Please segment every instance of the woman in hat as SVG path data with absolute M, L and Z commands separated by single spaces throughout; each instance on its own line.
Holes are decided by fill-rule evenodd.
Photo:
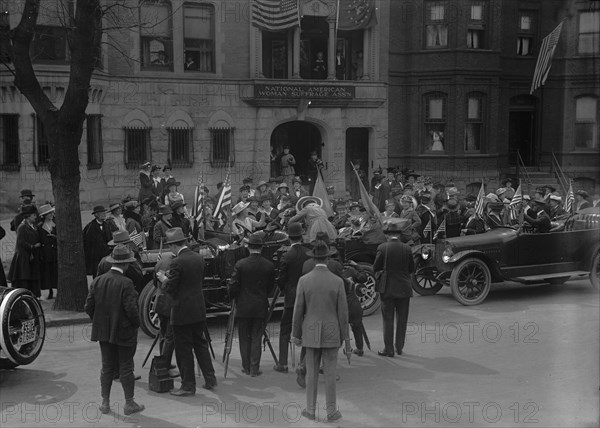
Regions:
M 420 243 L 420 236 L 418 232 L 421 225 L 421 219 L 418 214 L 415 210 L 416 204 L 415 198 L 411 196 L 406 195 L 401 198 L 402 211 L 399 216 L 401 218 L 410 220 L 411 226 L 411 239 L 415 245 Z
M 238 203 L 233 207 L 232 212 L 234 219 L 232 222 L 232 233 L 236 234 L 241 239 L 251 234 L 259 228 L 265 226 L 265 217 L 258 221 L 248 216 L 247 208 L 249 207 L 249 203 L 243 201 Z
M 588 200 L 589 198 L 589 194 L 584 190 L 579 190 L 575 192 L 576 203 L 576 207 L 575 212 L 577 212 L 584 209 L 592 207 L 592 206 Z
M 177 181 L 173 178 L 170 178 L 166 183 L 167 192 L 162 202 L 166 205 L 172 205 L 175 201 L 180 200 L 185 203 L 184 198 L 182 194 L 178 192 L 177 188 L 181 183 Z
M 56 226 L 54 222 L 54 213 L 55 209 L 47 203 L 39 208 L 39 215 L 42 219 L 42 223 L 38 227 L 38 232 L 41 244 L 40 265 L 41 289 L 48 289 L 48 299 L 53 299 L 53 289 L 57 288 L 58 276 L 57 253 L 57 249 Z
M 285 205 L 291 201 L 291 198 L 289 194 L 289 186 L 284 182 L 278 185 L 277 190 L 275 194 L 275 207 L 280 211 L 286 209 Z M 289 201 L 282 202 L 285 196 Z
M 337 232 L 335 228 L 328 219 L 326 212 L 322 208 L 323 202 L 320 198 L 312 196 L 305 196 L 299 199 L 296 206 L 297 214 L 289 220 L 289 223 L 305 221 L 307 233 L 307 238 L 309 242 L 315 240 L 318 232 L 325 232 L 329 237 L 331 241 L 337 238 Z
M 173 211 L 171 223 L 173 227 L 180 227 L 185 235 L 183 236 L 189 237 L 192 227 L 190 220 L 186 215 L 185 208 L 185 203 L 180 200 L 176 200 L 171 206 L 172 211 Z
M 42 244 L 39 239 L 39 234 L 36 227 L 37 215 L 37 209 L 33 206 L 25 206 L 22 211 L 25 217 L 21 224 L 17 228 L 15 251 L 10 267 L 8 278 L 13 288 L 24 288 L 30 290 L 38 299 L 41 295 L 39 281 L 40 267 L 40 259 L 39 250 Z
M 285 145 L 283 147 L 283 154 L 280 160 L 281 168 L 281 172 L 284 177 L 286 182 L 292 182 L 295 175 L 295 170 L 294 166 L 296 162 L 295 158 L 290 152 L 289 146 Z
M 399 217 L 398 213 L 395 212 L 396 204 L 394 200 L 395 199 L 390 199 L 386 201 L 385 208 L 384 212 L 382 214 L 383 218 L 395 218 Z
M 139 174 L 140 184 L 140 189 L 138 195 L 138 200 L 142 201 L 149 197 L 155 197 L 152 190 L 153 180 L 151 174 L 151 170 L 152 166 L 150 162 L 145 162 L 142 166 Z
M 247 210 L 247 212 L 248 216 L 254 220 L 259 221 L 260 221 L 262 214 L 259 209 L 259 202 L 256 196 L 253 196 L 249 197 L 247 202 L 249 203 Z
M 122 213 L 122 205 L 118 202 L 110 205 L 108 210 L 112 216 L 110 217 L 107 216 L 107 221 L 110 221 L 112 224 L 112 231 L 122 230 L 126 230 L 126 221 Z
M 123 216 L 125 220 L 127 232 L 132 235 L 142 232 L 143 230 L 141 225 L 142 221 L 140 214 L 140 207 L 138 201 L 128 201 L 124 204 L 125 210 Z

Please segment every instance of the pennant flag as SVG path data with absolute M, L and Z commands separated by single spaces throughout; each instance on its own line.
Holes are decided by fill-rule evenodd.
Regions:
M 479 216 L 481 218 L 483 217 L 484 207 L 485 190 L 484 189 L 484 182 L 482 179 L 482 184 L 477 197 L 475 207 L 475 215 Z
M 423 230 L 423 236 L 426 238 L 432 231 L 431 223 L 431 219 L 429 219 L 427 224 Z
M 446 229 L 446 220 L 444 217 L 444 219 L 437 230 L 436 231 L 433 237 L 433 240 L 437 239 L 438 235 L 441 233 L 443 233 L 445 237 Z
M 267 31 L 277 31 L 286 30 L 300 25 L 298 0 L 253 0 L 252 13 L 253 25 Z
M 518 220 L 520 211 L 522 206 L 522 200 L 523 202 L 521 185 L 520 183 L 509 205 L 509 216 L 511 220 Z
M 228 172 L 220 195 L 214 213 L 214 217 L 218 220 L 221 227 L 228 223 L 229 211 L 231 207 L 231 188 L 230 173 Z
M 550 34 L 543 39 L 538 56 L 530 92 L 530 96 L 538 87 L 543 86 L 549 74 L 551 66 L 551 62 L 557 45 L 559 40 L 564 21 L 563 19 Z
M 355 166 L 351 163 L 353 170 L 356 175 L 359 186 L 361 198 L 364 207 L 369 215 L 374 217 L 378 219 L 381 224 L 382 222 L 381 215 L 378 209 L 373 202 L 366 189 L 361 179 Z
M 313 196 L 318 197 L 323 201 L 323 209 L 326 213 L 329 218 L 334 215 L 333 209 L 327 193 L 325 185 L 320 173 L 317 176 L 317 177 L 313 191 Z
M 375 0 L 338 0 L 338 7 L 337 16 L 338 22 L 337 29 L 339 30 L 348 31 L 368 28 L 374 26 L 377 22 L 376 9 Z
M 145 234 L 143 231 L 132 235 L 130 235 L 130 238 L 135 245 L 141 248 L 145 247 Z
M 572 186 L 572 182 L 570 182 L 569 190 L 568 191 L 564 204 L 564 208 L 567 213 L 572 214 L 575 206 L 575 199 L 573 190 Z
M 191 215 L 196 221 L 198 225 L 204 218 L 204 195 L 202 191 L 203 183 L 202 178 L 198 178 L 198 183 L 195 189 L 194 198 Z

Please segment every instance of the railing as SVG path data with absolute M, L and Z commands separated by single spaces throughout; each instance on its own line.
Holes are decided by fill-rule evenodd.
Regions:
M 521 183 L 521 177 L 520 179 L 521 169 L 522 169 L 525 175 L 526 179 L 526 183 L 528 188 L 526 192 L 531 193 L 531 188 L 532 182 L 531 177 L 530 177 L 526 167 L 518 149 L 517 148 L 516 155 L 517 153 L 517 158 L 516 173 L 518 182 Z
M 562 194 L 565 195 L 567 194 L 570 182 L 570 181 L 565 175 L 555 155 L 554 151 L 552 151 L 552 163 L 551 172 L 554 172 L 559 182 L 562 189 Z

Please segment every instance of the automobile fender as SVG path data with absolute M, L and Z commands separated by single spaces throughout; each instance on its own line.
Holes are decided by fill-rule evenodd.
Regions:
M 453 255 L 449 260 L 447 264 L 449 265 L 453 265 L 468 257 L 473 257 L 478 258 L 485 262 L 489 269 L 492 275 L 492 279 L 498 279 L 503 277 L 498 266 L 497 262 L 489 257 L 481 251 L 477 250 L 464 250 L 466 251 L 461 251 Z

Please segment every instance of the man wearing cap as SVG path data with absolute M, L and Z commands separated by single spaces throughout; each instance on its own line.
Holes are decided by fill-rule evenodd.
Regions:
M 382 356 L 394 357 L 394 349 L 398 355 L 402 355 L 405 340 L 410 300 L 412 293 L 411 277 L 414 273 L 415 267 L 411 249 L 408 245 L 401 241 L 402 231 L 399 223 L 388 223 L 384 231 L 389 241 L 379 245 L 373 267 L 373 272 L 380 272 L 385 271 L 385 279 L 381 285 L 380 292 L 382 307 L 384 349 L 377 353 Z M 394 333 L 394 317 L 396 317 L 395 334 Z
M 548 233 L 551 228 L 551 221 L 549 216 L 545 210 L 546 203 L 545 199 L 541 198 L 537 198 L 532 201 L 534 211 L 536 212 L 536 217 L 534 218 L 530 216 L 526 213 L 524 215 L 524 219 L 533 226 L 535 233 Z
M 575 193 L 576 203 L 575 212 L 577 212 L 584 209 L 592 207 L 592 206 L 588 200 L 589 198 L 589 193 L 584 190 L 577 190 Z
M 238 326 L 242 372 L 253 377 L 261 376 L 260 363 L 262 351 L 261 344 L 265 327 L 264 323 L 268 312 L 268 298 L 274 285 L 275 275 L 274 264 L 261 255 L 263 240 L 260 234 L 254 233 L 249 236 L 248 241 L 249 256 L 236 262 L 229 286 L 229 293 L 236 303 L 236 318 Z
M 172 260 L 167 274 L 161 271 L 157 272 L 156 276 L 161 283 L 160 287 L 172 297 L 172 303 L 170 320 L 173 328 L 177 365 L 180 371 L 182 381 L 180 389 L 171 391 L 172 396 L 195 396 L 196 386 L 194 363 L 194 353 L 205 380 L 204 389 L 212 390 L 217 384 L 214 370 L 208 347 L 206 319 L 206 309 L 202 286 L 204 271 L 204 261 L 201 255 L 190 250 L 186 245 L 187 239 L 180 228 L 167 229 L 165 244 L 169 246 L 171 251 L 175 256 Z
M 318 158 L 318 155 L 316 151 L 310 151 L 310 157 L 307 163 L 307 177 L 309 185 L 309 194 L 313 194 L 314 187 L 319 173 L 324 166 L 324 164 L 322 160 Z
M 141 169 L 139 174 L 140 184 L 140 189 L 138 195 L 138 200 L 142 201 L 150 197 L 154 198 L 155 196 L 152 190 L 153 181 L 151 171 L 152 166 L 150 162 L 146 162 L 141 165 Z
M 109 224 L 105 221 L 106 217 L 106 208 L 100 205 L 94 207 L 92 214 L 95 218 L 84 227 L 83 232 L 84 249 L 87 275 L 96 276 L 98 264 L 102 258 L 110 253 L 110 249 L 108 243 L 112 238 L 112 232 Z
M 563 217 L 569 215 L 562 206 L 562 199 L 560 195 L 551 194 L 548 200 L 548 204 L 550 208 L 550 212 L 549 215 L 552 221 Z
M 338 351 L 341 345 L 345 344 L 345 352 L 349 360 L 351 353 L 348 319 L 348 309 L 344 287 L 344 281 L 332 273 L 327 266 L 327 259 L 333 252 L 325 242 L 319 241 L 307 255 L 315 259 L 315 268 L 305 275 L 301 277 L 298 283 L 292 323 L 292 342 L 296 345 L 306 348 L 306 392 L 307 404 L 306 409 L 302 411 L 302 415 L 311 421 L 316 419 L 316 403 L 320 362 L 323 363 L 325 382 L 327 420 L 331 423 L 343 417 L 337 407 L 336 398 L 336 371 Z
M 16 231 L 18 227 L 22 222 L 25 217 L 23 208 L 26 207 L 32 206 L 35 208 L 33 201 L 34 195 L 30 189 L 22 189 L 20 197 L 21 201 L 21 205 L 19 206 L 18 213 L 13 219 L 10 224 L 10 231 Z
M 158 214 L 160 219 L 156 223 L 154 226 L 153 235 L 154 242 L 156 248 L 160 248 L 161 242 L 164 244 L 164 240 L 166 236 L 166 231 L 173 228 L 172 222 L 172 211 L 171 207 L 167 205 L 164 205 L 159 208 Z
M 133 255 L 125 245 L 117 245 L 108 260 L 112 265 L 109 271 L 95 278 L 91 284 L 85 305 L 85 310 L 92 320 L 91 340 L 100 342 L 100 348 L 102 356 L 102 367 L 100 376 L 102 403 L 99 409 L 103 414 L 108 414 L 110 410 L 110 395 L 113 379 L 118 369 L 126 401 L 123 414 L 127 415 L 144 410 L 144 406 L 137 404 L 134 400 L 134 360 L 137 344 L 137 334 L 140 323 L 138 301 L 138 295 L 131 280 L 124 275 L 129 263 L 135 262 Z
M 305 261 L 309 259 L 306 248 L 302 245 L 303 233 L 303 229 L 300 223 L 295 222 L 288 224 L 288 235 L 291 242 L 291 245 L 287 251 L 281 258 L 279 266 L 279 275 L 276 282 L 278 286 L 284 294 L 284 310 L 281 317 L 279 343 L 279 364 L 274 367 L 275 371 L 286 373 L 288 372 L 288 350 L 292 327 L 292 318 L 298 281 L 302 274 L 302 269 Z
M 289 146 L 285 145 L 283 147 L 283 154 L 280 159 L 281 173 L 284 178 L 285 182 L 291 183 L 294 178 L 295 174 L 295 170 L 294 166 L 296 162 L 295 158 L 290 152 Z

